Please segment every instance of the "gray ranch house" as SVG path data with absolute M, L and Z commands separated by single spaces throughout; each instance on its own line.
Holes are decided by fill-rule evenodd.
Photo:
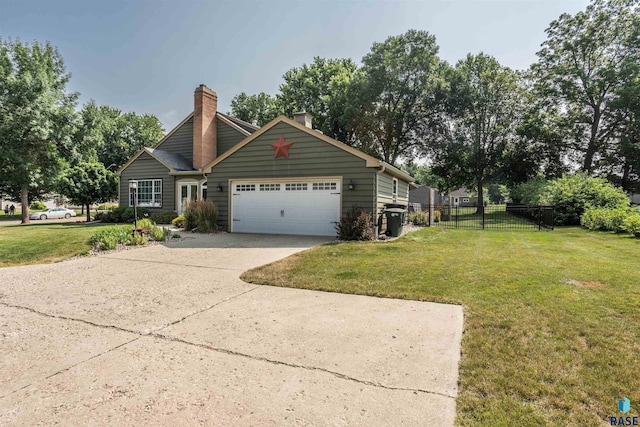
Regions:
M 414 181 L 411 176 L 393 166 L 327 136 L 312 128 L 311 115 L 297 112 L 293 120 L 280 116 L 260 128 L 217 111 L 217 94 L 204 85 L 200 85 L 194 93 L 194 111 L 153 147 L 145 147 L 133 156 L 119 171 L 119 198 L 121 206 L 134 206 L 129 187 L 131 181 L 137 181 L 138 205 L 152 211 L 174 211 L 180 214 L 184 200 L 208 199 L 218 206 L 218 225 L 227 232 L 314 235 L 336 235 L 334 224 L 352 207 L 364 208 L 376 218 L 386 203 L 408 204 L 409 186 Z

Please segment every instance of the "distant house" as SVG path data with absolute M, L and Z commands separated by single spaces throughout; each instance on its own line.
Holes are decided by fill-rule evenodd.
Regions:
M 633 194 L 631 195 L 630 196 L 630 201 L 631 203 L 636 205 L 640 205 L 640 194 Z
M 447 197 L 438 191 L 430 187 L 422 186 L 422 187 L 409 188 L 409 204 L 411 208 L 417 210 L 415 207 L 419 203 L 423 209 L 430 204 L 430 192 L 433 192 L 433 205 L 438 206 L 447 202 Z
M 130 188 L 131 181 L 137 181 L 138 205 L 153 211 L 181 211 L 185 200 L 209 199 L 217 205 L 219 226 L 229 232 L 317 235 L 335 235 L 335 223 L 352 207 L 362 208 L 376 216 L 386 202 L 407 203 L 412 176 L 390 165 L 312 129 L 312 117 L 306 113 L 295 113 L 294 121 L 281 115 L 261 128 L 217 111 L 217 94 L 204 85 L 200 85 L 194 93 L 194 111 L 153 147 L 145 147 L 133 156 L 118 172 L 120 206 L 132 206 L 134 202 Z
M 472 194 L 469 190 L 465 188 L 461 188 L 450 193 L 448 199 L 449 197 L 450 206 L 457 207 L 474 207 L 478 206 L 478 196 L 472 196 Z

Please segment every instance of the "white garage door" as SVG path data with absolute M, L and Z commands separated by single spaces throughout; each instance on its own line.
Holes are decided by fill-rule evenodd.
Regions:
M 232 232 L 306 235 L 324 235 L 328 236 L 336 234 L 335 223 L 340 219 L 340 180 L 307 180 L 282 182 L 265 180 L 260 182 L 233 181 L 231 185 L 232 191 Z

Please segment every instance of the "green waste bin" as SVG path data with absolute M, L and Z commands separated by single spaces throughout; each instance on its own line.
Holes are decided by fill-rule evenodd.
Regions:
M 389 208 L 384 211 L 386 217 L 387 223 L 387 228 L 388 234 L 392 237 L 397 237 L 401 235 L 404 221 L 405 210 L 398 208 Z

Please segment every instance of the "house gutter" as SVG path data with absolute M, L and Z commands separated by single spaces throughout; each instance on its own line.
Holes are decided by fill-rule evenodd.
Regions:
M 186 171 L 182 171 L 170 170 L 169 175 L 175 176 L 188 175 L 192 175 L 190 176 L 201 174 L 204 176 L 205 172 L 201 169 L 197 169 L 197 170 Z

